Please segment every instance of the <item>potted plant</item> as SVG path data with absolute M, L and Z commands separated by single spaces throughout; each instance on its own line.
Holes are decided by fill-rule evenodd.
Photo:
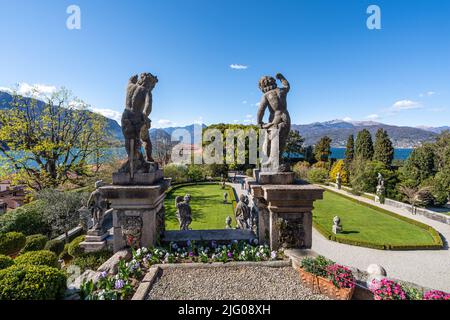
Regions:
M 317 258 L 306 258 L 302 260 L 301 265 L 298 269 L 301 279 L 304 284 L 315 292 L 323 294 L 333 299 L 340 300 L 351 300 L 355 286 L 355 280 L 351 270 L 343 266 L 336 264 L 332 261 L 322 256 L 318 256 Z

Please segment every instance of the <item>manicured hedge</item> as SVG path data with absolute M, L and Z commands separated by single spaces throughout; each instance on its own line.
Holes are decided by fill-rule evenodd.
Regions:
M 45 235 L 37 234 L 35 235 L 27 236 L 25 246 L 22 248 L 21 253 L 26 253 L 24 252 L 43 250 L 48 239 Z
M 52 240 L 47 241 L 44 247 L 45 250 L 48 250 L 53 252 L 57 255 L 59 256 L 64 250 L 65 243 L 61 240 L 54 239 Z
M 313 226 L 325 237 L 330 240 L 340 243 L 371 248 L 383 250 L 434 250 L 443 248 L 443 244 L 442 239 L 437 231 L 432 227 L 417 221 L 394 213 L 389 211 L 367 203 L 328 189 L 327 191 L 338 195 L 356 203 L 378 211 L 403 221 L 410 223 L 429 232 L 433 239 L 434 244 L 403 245 L 381 244 L 375 244 L 370 242 L 360 241 L 355 241 L 355 240 L 339 238 L 329 230 L 327 230 L 322 226 L 313 221 Z
M 56 254 L 50 251 L 46 250 L 42 250 L 38 251 L 32 251 L 22 254 L 15 259 L 15 265 L 43 265 L 51 267 L 58 268 L 59 264 Z
M 82 235 L 72 240 L 68 246 L 68 254 L 74 258 L 79 256 L 83 254 L 84 252 L 84 250 L 81 246 L 80 248 L 80 243 L 84 241 L 85 239 L 85 235 Z
M 9 232 L 14 231 L 23 233 L 24 235 L 43 234 L 49 235 L 52 229 L 44 215 L 43 204 L 41 200 L 37 200 L 11 211 L 9 211 L 0 217 L 0 232 Z
M 26 242 L 26 238 L 24 234 L 17 232 L 8 232 L 8 233 L 0 235 L 0 254 L 8 255 L 12 255 L 18 253 L 24 246 Z
M 15 265 L 0 271 L 0 300 L 53 300 L 62 298 L 66 289 L 66 275 L 63 271 L 47 266 L 23 265 Z
M 0 255 L 0 270 L 5 269 L 13 265 L 14 265 L 14 261 L 11 257 L 3 255 Z

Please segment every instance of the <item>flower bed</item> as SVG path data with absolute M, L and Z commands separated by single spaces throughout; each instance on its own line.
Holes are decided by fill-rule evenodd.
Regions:
M 415 289 L 410 288 L 396 281 L 384 278 L 385 279 L 378 280 L 374 279 L 371 284 L 369 288 L 374 295 L 374 300 L 450 300 L 450 294 L 442 291 L 434 290 L 429 291 L 422 293 Z
M 301 279 L 304 284 L 315 292 L 323 294 L 333 299 L 340 300 L 350 300 L 354 292 L 356 282 L 351 270 L 332 261 L 322 256 L 315 258 L 306 258 L 302 260 L 301 265 L 298 269 Z
M 257 245 L 253 243 L 241 242 L 233 241 L 233 243 L 228 245 L 218 245 L 213 241 L 207 246 L 198 246 L 193 242 L 188 241 L 186 246 L 182 247 L 175 244 L 171 244 L 166 248 L 141 248 L 137 250 L 132 250 L 132 257 L 131 261 L 120 260 L 118 267 L 118 273 L 112 276 L 103 271 L 99 280 L 95 283 L 91 280 L 82 284 L 81 289 L 81 298 L 87 300 L 123 300 L 130 299 L 137 288 L 140 282 L 151 266 L 156 264 L 179 263 L 205 263 L 220 262 L 224 263 L 234 261 L 267 261 L 280 260 L 284 257 L 282 252 L 270 251 L 268 246 Z

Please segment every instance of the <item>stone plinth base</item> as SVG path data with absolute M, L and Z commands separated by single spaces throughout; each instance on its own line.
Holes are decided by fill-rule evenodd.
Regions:
M 295 180 L 295 174 L 292 172 L 271 173 L 269 172 L 260 172 L 259 175 L 258 179 L 258 183 L 264 185 L 268 184 L 279 185 L 286 185 L 293 184 Z
M 84 252 L 88 253 L 100 251 L 106 249 L 107 245 L 106 243 L 106 239 L 109 235 L 110 234 L 106 231 L 102 230 L 89 230 L 85 238 L 85 241 L 81 242 L 80 245 L 84 250 Z
M 311 248 L 312 242 L 312 217 L 313 203 L 315 200 L 322 199 L 324 190 L 322 188 L 312 185 L 300 185 L 290 184 L 286 185 L 272 184 L 260 185 L 251 185 L 252 194 L 259 213 L 259 222 L 258 231 L 259 241 L 270 245 L 271 249 L 274 250 L 281 248 L 298 248 L 307 249 Z
M 114 232 L 113 245 L 114 253 L 129 246 L 138 247 L 142 246 L 149 247 L 155 246 L 161 235 L 164 230 L 164 205 L 165 191 L 170 184 L 169 180 L 160 180 L 156 185 L 111 185 L 100 188 L 101 191 L 111 204 L 113 211 L 113 228 Z
M 150 173 L 135 173 L 132 180 L 129 173 L 118 173 L 120 172 L 113 173 L 112 180 L 113 178 L 113 185 L 151 185 L 155 184 L 163 178 L 163 171 L 158 169 L 154 172 Z

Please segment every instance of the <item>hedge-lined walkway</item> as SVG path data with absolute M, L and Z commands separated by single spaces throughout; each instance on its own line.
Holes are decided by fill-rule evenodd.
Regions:
M 313 242 L 312 249 L 316 252 L 323 255 L 340 263 L 365 270 L 367 266 L 374 263 L 382 265 L 387 271 L 389 276 L 403 280 L 412 282 L 423 286 L 446 291 L 450 291 L 450 252 L 446 243 L 444 250 L 391 251 L 385 250 L 379 250 L 342 244 L 325 239 L 318 231 L 313 230 Z M 423 223 L 432 227 L 440 233 L 444 239 L 445 244 L 450 237 L 450 226 L 426 218 L 418 215 L 413 215 L 404 209 L 394 208 L 380 204 L 376 204 L 372 201 L 363 197 L 351 195 L 344 191 L 328 187 L 323 187 L 325 188 L 381 208 Z

